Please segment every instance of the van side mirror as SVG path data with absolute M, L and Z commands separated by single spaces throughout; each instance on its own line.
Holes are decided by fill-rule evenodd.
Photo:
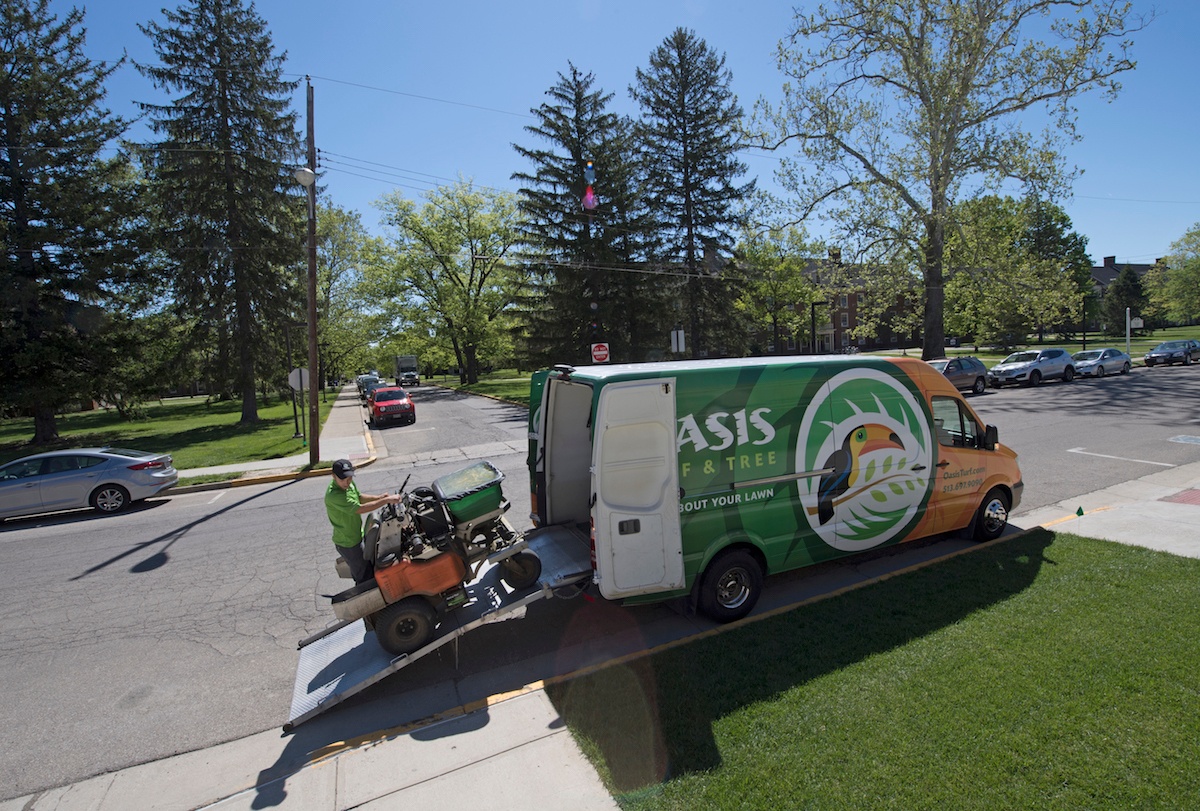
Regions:
M 996 426 L 992 425 L 987 425 L 985 429 L 983 447 L 988 450 L 995 450 L 998 443 L 998 430 Z

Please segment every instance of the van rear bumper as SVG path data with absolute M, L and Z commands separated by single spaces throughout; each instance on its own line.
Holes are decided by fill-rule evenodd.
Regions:
M 1023 480 L 1019 480 L 1012 485 L 1012 503 L 1010 507 L 1010 512 L 1017 509 L 1021 501 L 1024 485 Z

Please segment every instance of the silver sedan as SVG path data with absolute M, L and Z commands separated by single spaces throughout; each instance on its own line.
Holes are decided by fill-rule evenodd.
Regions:
M 1107 374 L 1128 374 L 1131 367 L 1131 357 L 1123 351 L 1115 348 L 1104 348 L 1078 352 L 1073 355 L 1076 373 L 1083 376 L 1103 377 Z
M 18 459 L 0 467 L 0 519 L 78 508 L 91 507 L 102 513 L 114 513 L 134 502 L 156 495 L 177 483 L 178 475 L 170 455 L 118 448 L 87 448 L 46 452 Z

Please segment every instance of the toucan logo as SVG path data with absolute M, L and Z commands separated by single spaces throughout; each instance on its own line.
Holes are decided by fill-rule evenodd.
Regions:
M 834 376 L 821 387 L 804 412 L 796 450 L 797 470 L 824 471 L 798 483 L 801 508 L 805 521 L 824 542 L 843 551 L 858 551 L 885 544 L 913 526 L 931 493 L 931 436 L 920 400 L 900 380 L 880 369 L 853 369 Z

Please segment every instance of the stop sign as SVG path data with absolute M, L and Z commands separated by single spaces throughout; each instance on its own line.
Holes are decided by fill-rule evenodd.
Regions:
M 595 343 L 591 345 L 592 359 L 594 363 L 604 363 L 609 361 L 609 345 L 606 343 Z

